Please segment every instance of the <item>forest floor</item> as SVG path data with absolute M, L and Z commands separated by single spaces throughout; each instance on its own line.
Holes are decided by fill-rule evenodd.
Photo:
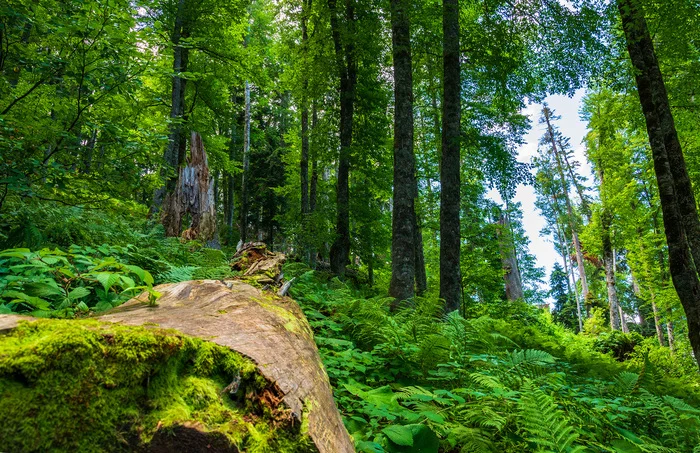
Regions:
M 302 263 L 288 262 L 284 267 L 285 279 L 295 279 L 288 294 L 298 302 L 310 325 L 346 427 L 360 452 L 472 452 L 483 451 L 700 452 L 700 380 L 692 362 L 679 360 L 686 353 L 659 347 L 655 339 L 608 331 L 594 319 L 579 335 L 553 322 L 549 313 L 526 303 L 501 301 L 468 305 L 459 313 L 444 314 L 439 298 L 426 295 L 392 313 L 385 289 L 348 281 L 344 282 L 326 272 L 314 271 Z M 135 290 L 158 297 L 155 285 L 201 279 L 225 280 L 239 274 L 230 266 L 231 249 L 224 252 L 162 236 L 162 230 L 120 223 L 98 214 L 61 209 L 59 213 L 44 212 L 36 223 L 42 239 L 33 244 L 24 231 L 24 247 L 0 251 L 1 313 L 21 313 L 36 317 L 81 318 L 119 306 L 134 295 Z M 32 419 L 17 392 L 12 419 Z M 80 345 L 92 344 L 90 329 L 69 335 Z M 104 429 L 85 419 L 86 429 L 67 423 L 76 432 Z M 4 354 L 1 369 L 5 380 L 11 363 Z M 197 356 L 200 346 L 185 346 L 186 355 Z M 89 370 L 103 370 L 106 363 L 90 362 Z M 269 431 L 257 431 L 257 439 L 270 439 Z M 133 367 L 144 358 L 134 349 Z M 23 436 L 31 444 L 35 436 Z M 104 347 L 104 339 L 93 340 Z M 47 387 L 44 394 L 57 391 Z

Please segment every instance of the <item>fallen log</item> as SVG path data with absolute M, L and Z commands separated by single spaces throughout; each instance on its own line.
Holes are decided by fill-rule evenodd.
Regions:
M 63 354 L 72 354 L 73 343 L 98 342 L 95 351 L 110 351 L 110 341 L 127 342 L 131 335 L 135 346 L 150 334 L 162 339 L 143 343 L 144 355 L 149 356 L 149 344 L 165 343 L 157 348 L 174 354 L 187 363 L 202 361 L 210 368 L 219 366 L 210 354 L 203 359 L 192 350 L 216 348 L 219 360 L 239 364 L 225 369 L 226 380 L 198 381 L 206 377 L 190 376 L 183 377 L 213 390 L 205 392 L 211 400 L 207 404 L 217 408 L 218 422 L 212 425 L 211 416 L 197 418 L 196 411 L 175 411 L 158 419 L 149 411 L 141 415 L 141 446 L 158 441 L 162 447 L 145 451 L 165 451 L 172 446 L 172 439 L 160 431 L 165 430 L 195 443 L 208 442 L 212 445 L 227 445 L 229 449 L 201 450 L 206 451 L 240 451 L 229 433 L 255 429 L 269 430 L 268 435 L 279 436 L 282 444 L 270 447 L 274 451 L 318 451 L 322 453 L 348 453 L 354 451 L 353 443 L 344 427 L 332 396 L 331 388 L 312 337 L 311 329 L 297 304 L 289 298 L 277 296 L 236 280 L 226 281 L 203 280 L 161 285 L 155 289 L 163 294 L 156 307 L 151 306 L 142 298 L 136 298 L 92 321 L 63 321 L 47 320 L 27 322 L 12 330 L 22 318 L 0 315 L 0 330 L 10 333 L 0 338 L 0 408 L 5 404 L 6 392 L 29 381 L 26 398 L 45 398 L 31 393 L 32 380 L 26 376 L 17 381 L 18 367 L 7 367 L 7 363 L 32 363 L 32 347 L 21 350 L 11 348 L 32 332 L 53 327 L 69 331 L 77 324 L 82 330 L 62 339 L 68 344 Z M 185 366 L 171 364 L 161 356 L 139 362 L 138 347 L 117 363 L 149 368 L 148 372 L 131 373 L 143 380 L 131 385 L 148 395 L 149 382 L 162 382 L 161 370 Z M 123 381 L 105 382 L 95 379 L 98 389 L 82 395 L 67 395 L 57 388 L 51 398 L 55 401 L 44 410 L 53 408 L 65 398 L 70 408 L 76 398 L 84 405 L 100 404 L 100 397 L 117 389 L 126 390 Z M 0 414 L 0 439 L 19 428 L 17 418 L 22 418 L 21 407 L 6 416 Z M 229 423 L 221 420 L 228 395 L 234 395 L 237 408 L 249 408 L 250 412 L 238 412 Z M 22 451 L 39 451 L 51 449 L 52 444 L 45 439 L 56 430 L 42 433 L 40 426 L 29 434 L 43 441 L 37 448 L 16 448 Z M 170 395 L 167 389 L 158 388 L 171 399 L 185 399 L 174 385 Z M 52 376 L 51 360 L 41 372 Z M 41 337 L 33 339 L 33 348 L 41 344 Z M 110 369 L 117 365 L 108 361 L 102 365 Z M 80 349 L 75 356 L 76 367 L 80 362 Z M 93 363 L 92 373 L 103 373 Z M 122 433 L 127 446 L 132 446 L 126 434 Z M 80 444 L 80 438 L 75 438 L 71 448 Z M 5 351 L 14 351 L 12 361 Z M 166 382 L 181 382 L 177 376 Z M 94 359 L 102 364 L 102 354 Z M 125 433 L 134 434 L 131 429 L 124 428 Z M 137 329 L 134 333 L 120 329 Z M 72 365 L 60 362 L 64 368 Z M 184 348 L 189 355 L 179 351 Z

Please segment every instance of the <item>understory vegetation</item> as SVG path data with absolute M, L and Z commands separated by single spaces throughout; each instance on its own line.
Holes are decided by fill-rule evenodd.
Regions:
M 683 363 L 652 341 L 641 341 L 619 361 L 615 359 L 627 342 L 634 341 L 633 335 L 607 331 L 598 335 L 576 334 L 552 322 L 549 313 L 523 303 L 467 308 L 466 318 L 455 312 L 445 315 L 438 300 L 422 298 L 392 314 L 389 299 L 353 290 L 335 278 L 291 265 L 286 272 L 300 274 L 290 293 L 301 305 L 316 333 L 315 337 L 335 390 L 336 400 L 360 452 L 439 451 L 488 452 L 552 451 L 557 452 L 700 452 L 700 383 L 691 357 Z
M 548 311 L 523 302 L 473 303 L 447 315 L 439 298 L 425 296 L 391 313 L 391 298 L 361 282 L 366 278 L 361 271 L 353 282 L 342 282 L 328 272 L 312 271 L 304 263 L 292 262 L 285 266 L 286 279 L 296 277 L 289 294 L 299 303 L 310 322 L 344 420 L 359 452 L 517 452 L 521 451 L 662 452 L 700 452 L 700 382 L 690 351 L 661 348 L 655 338 L 610 330 L 605 320 L 592 317 L 581 334 L 554 322 Z M 76 226 L 76 237 L 89 241 L 111 239 L 114 245 L 69 245 L 54 241 L 48 233 L 41 232 L 32 252 L 18 248 L 0 253 L 3 307 L 5 311 L 60 318 L 80 317 L 115 306 L 134 294 L 124 286 L 144 283 L 145 295 L 156 292 L 149 284 L 196 278 L 232 276 L 225 253 L 190 242 L 164 238 L 160 227 L 133 221 L 121 239 L 108 225 L 126 225 L 115 216 L 101 228 L 85 225 L 92 212 L 63 207 L 55 215 Z M 157 362 L 172 368 L 185 395 L 202 390 L 198 397 L 214 399 L 218 418 L 235 413 L 210 393 L 230 381 L 227 359 L 205 373 L 191 368 L 202 345 L 180 337 L 139 332 L 148 338 L 126 345 L 128 352 L 87 365 L 93 347 L 118 348 L 104 343 L 113 333 L 106 334 L 96 323 L 76 326 L 58 323 L 24 327 L 4 341 L 2 359 L 2 394 L 12 394 L 12 411 L 3 411 L 7 420 L 27 419 L 33 430 L 73 409 L 69 406 L 54 414 L 55 405 L 44 407 L 45 420 L 27 416 L 35 403 L 22 406 L 57 385 L 67 399 L 85 381 L 64 376 L 71 370 L 82 373 L 97 372 L 89 386 L 137 380 L 136 393 L 146 391 L 140 386 L 155 369 L 146 367 L 151 353 L 163 352 Z M 152 432 L 156 421 L 180 418 L 185 410 L 196 420 L 199 413 L 186 402 L 176 408 L 149 403 L 160 411 L 139 419 L 138 407 L 115 403 L 119 413 L 92 408 L 95 432 L 81 440 L 67 438 L 66 442 L 90 442 L 109 431 L 116 417 L 126 416 L 143 426 L 142 439 Z M 39 335 L 50 335 L 67 344 L 47 345 L 35 353 L 43 359 L 60 350 L 55 360 L 24 365 L 11 359 L 19 347 L 33 347 Z M 29 398 L 6 377 L 20 375 L 37 384 L 36 395 Z M 48 291 L 52 280 L 61 291 L 85 293 L 85 297 L 71 298 Z M 60 272 L 62 267 L 79 269 L 74 279 Z M 135 393 L 108 398 L 126 398 L 134 404 Z M 185 369 L 168 363 L 190 363 Z

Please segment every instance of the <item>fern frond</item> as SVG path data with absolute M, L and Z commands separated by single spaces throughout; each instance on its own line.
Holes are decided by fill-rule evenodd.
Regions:
M 584 451 L 584 447 L 576 444 L 579 435 L 571 424 L 570 420 L 557 406 L 553 398 L 539 389 L 527 384 L 523 390 L 523 395 L 519 402 L 519 425 L 525 438 L 530 442 L 545 450 L 559 452 L 571 452 Z

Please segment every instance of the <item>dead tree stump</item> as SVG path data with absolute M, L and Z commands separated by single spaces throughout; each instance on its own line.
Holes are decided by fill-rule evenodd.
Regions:
M 177 183 L 173 192 L 167 194 L 164 202 L 161 220 L 164 226 L 166 236 L 173 237 L 179 236 L 187 240 L 200 240 L 204 242 L 213 241 L 216 237 L 216 216 L 213 178 L 209 170 L 207 156 L 200 134 L 192 131 L 190 143 L 190 156 L 185 167 L 180 167 Z M 185 231 L 181 233 L 183 219 L 188 213 L 190 217 L 190 224 Z

